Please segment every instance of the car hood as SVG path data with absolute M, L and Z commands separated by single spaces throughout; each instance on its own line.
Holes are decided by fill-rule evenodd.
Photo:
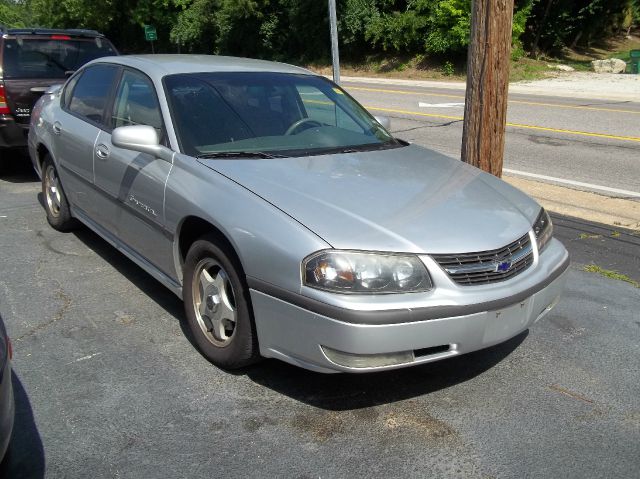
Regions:
M 335 248 L 420 253 L 454 253 L 491 250 L 502 247 L 520 237 L 530 230 L 540 208 L 534 200 L 504 182 L 469 165 L 421 147 L 411 145 L 405 147 L 380 151 L 262 160 L 199 160 L 205 165 L 217 171 L 263 198 L 315 233 Z

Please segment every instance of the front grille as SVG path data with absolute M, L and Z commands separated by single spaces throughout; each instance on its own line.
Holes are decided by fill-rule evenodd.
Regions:
M 432 255 L 434 259 L 441 266 L 456 283 L 463 285 L 488 284 L 507 280 L 525 271 L 533 262 L 533 252 L 529 234 L 527 233 L 516 241 L 502 248 L 494 250 L 475 253 Z M 510 262 L 510 267 L 506 268 L 506 262 Z

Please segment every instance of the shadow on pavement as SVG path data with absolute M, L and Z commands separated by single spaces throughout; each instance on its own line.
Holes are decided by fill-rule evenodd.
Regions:
M 506 342 L 487 349 L 457 357 L 420 366 L 382 372 L 363 374 L 324 374 L 311 372 L 276 360 L 264 361 L 243 372 L 256 383 L 309 405 L 327 410 L 340 411 L 358 409 L 405 400 L 438 391 L 467 381 L 490 369 L 505 359 L 525 340 L 529 333 L 526 331 Z
M 12 436 L 8 451 L 0 467 L 0 477 L 13 478 L 38 479 L 45 477 L 45 456 L 43 444 L 38 430 L 36 426 L 33 413 L 28 396 L 21 382 L 16 374 L 12 371 L 12 383 L 15 402 L 15 417 Z
M 182 320 L 183 316 L 183 308 L 181 300 L 160 283 L 133 262 L 95 233 L 87 228 L 81 226 L 72 233 L 90 249 L 97 254 L 105 261 L 114 267 L 114 268 L 171 315 L 178 320 Z
M 28 154 L 19 152 L 8 153 L 10 157 L 1 161 L 5 162 L 0 166 L 0 179 L 12 183 L 24 183 L 39 182 L 39 178 L 34 170 Z

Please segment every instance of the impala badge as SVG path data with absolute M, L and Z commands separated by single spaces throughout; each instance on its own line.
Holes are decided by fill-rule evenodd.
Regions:
M 157 215 L 154 209 L 150 207 L 136 199 L 134 195 L 129 195 L 128 200 L 131 203 L 155 217 L 157 217 Z

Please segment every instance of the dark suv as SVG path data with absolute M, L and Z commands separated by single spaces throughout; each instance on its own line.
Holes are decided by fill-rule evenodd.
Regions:
M 107 37 L 96 31 L 73 29 L 65 30 L 43 29 L 6 29 L 0 28 L 0 169 L 5 156 L 2 152 L 8 148 L 21 148 L 26 147 L 31 110 L 38 98 L 52 85 L 64 83 L 67 77 L 84 64 L 95 58 L 119 54 Z

